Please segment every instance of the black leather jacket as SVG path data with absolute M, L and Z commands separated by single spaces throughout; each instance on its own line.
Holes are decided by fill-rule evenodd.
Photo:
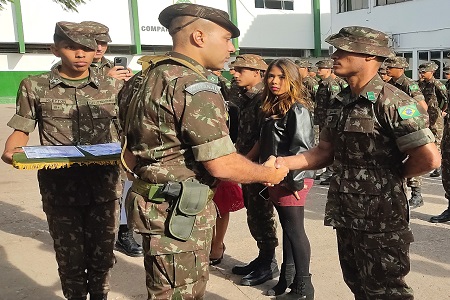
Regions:
M 269 117 L 264 119 L 260 133 L 260 163 L 265 162 L 270 155 L 279 156 L 288 156 L 295 155 L 308 150 L 314 146 L 314 135 L 312 119 L 310 112 L 302 104 L 295 103 L 283 118 Z M 314 178 L 314 171 L 302 171 L 294 170 L 289 172 L 281 184 L 292 191 L 297 191 L 303 189 L 304 185 L 303 178 Z

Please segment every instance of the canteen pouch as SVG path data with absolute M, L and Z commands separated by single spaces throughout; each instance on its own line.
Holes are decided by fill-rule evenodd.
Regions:
M 195 181 L 185 181 L 180 183 L 181 185 L 181 193 L 176 201 L 175 201 L 172 212 L 169 218 L 169 226 L 168 226 L 170 234 L 177 239 L 184 241 L 188 240 L 192 232 L 195 223 L 196 215 L 203 211 L 208 201 L 209 195 L 209 188 L 208 186 Z

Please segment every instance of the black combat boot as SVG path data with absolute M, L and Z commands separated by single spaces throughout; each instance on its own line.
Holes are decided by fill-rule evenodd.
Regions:
M 437 177 L 441 176 L 441 168 L 439 168 L 435 169 L 432 173 L 431 172 L 429 176 L 432 177 Z
M 421 188 L 419 187 L 412 187 L 411 190 L 411 199 L 409 199 L 409 205 L 411 209 L 414 209 L 423 206 L 424 204 L 423 198 L 421 194 Z
M 240 285 L 247 286 L 252 286 L 261 284 L 279 275 L 279 271 L 275 257 L 275 249 L 271 249 L 270 251 L 260 251 L 257 261 L 257 264 L 255 264 L 253 270 L 241 279 Z
M 449 208 L 448 208 L 441 213 L 440 215 L 431 217 L 429 221 L 432 223 L 441 223 L 450 221 L 450 205 Z
M 259 256 L 253 260 L 249 263 L 244 265 L 237 265 L 232 268 L 232 273 L 238 275 L 247 275 L 253 271 L 259 263 Z
M 119 228 L 118 238 L 115 244 L 115 249 L 129 256 L 134 257 L 138 257 L 143 256 L 143 248 L 138 244 L 134 238 L 133 233 L 133 231 L 129 230 L 127 226 L 128 225 L 120 225 Z
M 281 295 L 276 297 L 277 300 L 314 300 L 314 288 L 311 281 L 311 274 L 308 276 L 295 276 L 294 281 L 290 286 L 291 290 L 289 293 Z
M 107 294 L 93 294 L 91 295 L 90 296 L 90 300 L 107 300 Z
M 268 296 L 277 296 L 285 293 L 286 290 L 288 286 L 290 286 L 293 282 L 295 274 L 295 265 L 293 264 L 288 264 L 282 263 L 280 273 L 279 280 L 277 284 L 266 292 L 267 297 Z

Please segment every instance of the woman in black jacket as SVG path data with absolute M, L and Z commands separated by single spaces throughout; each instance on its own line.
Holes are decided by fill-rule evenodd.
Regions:
M 259 154 L 260 162 L 266 161 L 270 155 L 279 156 L 291 156 L 307 150 L 313 147 L 314 139 L 313 125 L 310 111 L 313 105 L 306 99 L 306 91 L 302 84 L 302 79 L 295 64 L 288 59 L 277 59 L 270 64 L 264 78 L 265 85 L 263 96 L 262 112 L 264 118 L 259 143 Z M 314 299 L 314 289 L 311 282 L 311 275 L 309 271 L 311 249 L 309 241 L 304 228 L 304 207 L 306 196 L 313 184 L 314 171 L 290 171 L 286 178 L 279 184 L 268 188 L 270 198 L 277 210 L 283 233 L 283 260 L 279 282 L 266 293 L 271 296 L 278 295 L 277 299 Z M 288 294 L 284 294 L 288 286 L 292 289 Z

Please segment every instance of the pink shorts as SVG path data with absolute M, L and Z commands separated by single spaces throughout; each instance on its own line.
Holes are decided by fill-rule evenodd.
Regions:
M 304 188 L 298 192 L 300 198 L 301 199 L 297 200 L 291 191 L 280 185 L 276 185 L 268 188 L 270 198 L 274 205 L 281 206 L 304 206 L 306 201 L 306 197 L 312 187 L 314 183 L 314 179 L 306 178 L 304 180 Z

